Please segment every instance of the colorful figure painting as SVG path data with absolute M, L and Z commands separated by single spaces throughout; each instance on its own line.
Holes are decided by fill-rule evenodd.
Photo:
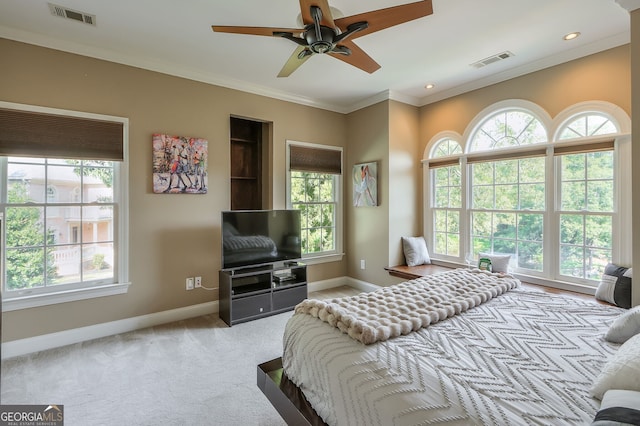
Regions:
M 208 143 L 205 139 L 174 136 L 160 134 L 153 134 L 153 185 L 154 193 L 179 193 L 202 194 L 207 193 L 208 182 L 207 173 L 207 157 Z
M 357 207 L 366 206 L 377 206 L 377 162 L 369 162 L 371 163 L 355 164 L 353 170 L 353 205 Z

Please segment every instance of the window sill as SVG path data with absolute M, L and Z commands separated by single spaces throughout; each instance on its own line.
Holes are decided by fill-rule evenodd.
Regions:
M 7 312 L 49 305 L 114 295 L 127 293 L 131 283 L 125 283 L 123 284 L 112 284 L 88 288 L 70 290 L 53 293 L 21 296 L 2 300 L 2 311 Z
M 311 256 L 302 258 L 302 262 L 308 265 L 320 264 L 325 263 L 341 261 L 345 253 L 337 253 L 335 254 L 330 254 Z
M 558 289 L 568 291 L 591 295 L 595 295 L 597 284 L 591 284 L 579 283 L 557 280 L 543 277 L 539 277 L 516 272 L 510 272 L 514 277 L 526 283 L 539 285 Z M 432 263 L 453 268 L 467 268 L 468 265 L 442 259 L 432 259 Z

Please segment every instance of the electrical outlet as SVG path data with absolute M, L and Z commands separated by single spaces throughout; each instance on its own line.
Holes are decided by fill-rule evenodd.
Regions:
M 202 286 L 202 277 L 198 276 L 196 277 L 195 278 L 195 288 L 201 288 Z
M 366 263 L 364 259 L 361 259 L 360 262 L 360 269 L 365 270 L 366 268 Z
M 186 290 L 193 290 L 194 288 L 194 278 L 192 277 L 186 279 Z

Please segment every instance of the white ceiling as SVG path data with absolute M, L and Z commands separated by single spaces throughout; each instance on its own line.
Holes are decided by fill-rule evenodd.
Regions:
M 288 78 L 276 78 L 277 74 L 296 47 L 293 42 L 281 38 L 219 33 L 211 31 L 211 24 L 298 28 L 299 1 L 290 0 L 53 0 L 52 3 L 97 16 L 95 26 L 52 15 L 46 0 L 0 0 L 0 37 L 11 39 L 94 57 L 340 112 L 349 112 L 383 99 L 395 99 L 418 106 L 627 43 L 630 39 L 630 20 L 628 11 L 612 0 L 433 0 L 433 15 L 358 38 L 353 41 L 381 65 L 382 69 L 370 74 L 326 55 L 314 55 Z M 412 0 L 329 0 L 329 4 L 347 16 L 406 3 Z M 479 69 L 469 64 L 505 51 L 512 52 L 515 56 Z M 570 42 L 561 39 L 566 33 L 580 31 L 582 36 Z M 426 83 L 435 83 L 435 89 L 425 90 Z

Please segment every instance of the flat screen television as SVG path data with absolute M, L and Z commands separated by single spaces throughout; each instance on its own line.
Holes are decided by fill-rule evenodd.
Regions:
M 236 210 L 236 211 L 222 211 L 222 269 L 233 269 L 271 265 L 287 261 L 296 261 L 301 259 L 301 243 L 300 210 Z

